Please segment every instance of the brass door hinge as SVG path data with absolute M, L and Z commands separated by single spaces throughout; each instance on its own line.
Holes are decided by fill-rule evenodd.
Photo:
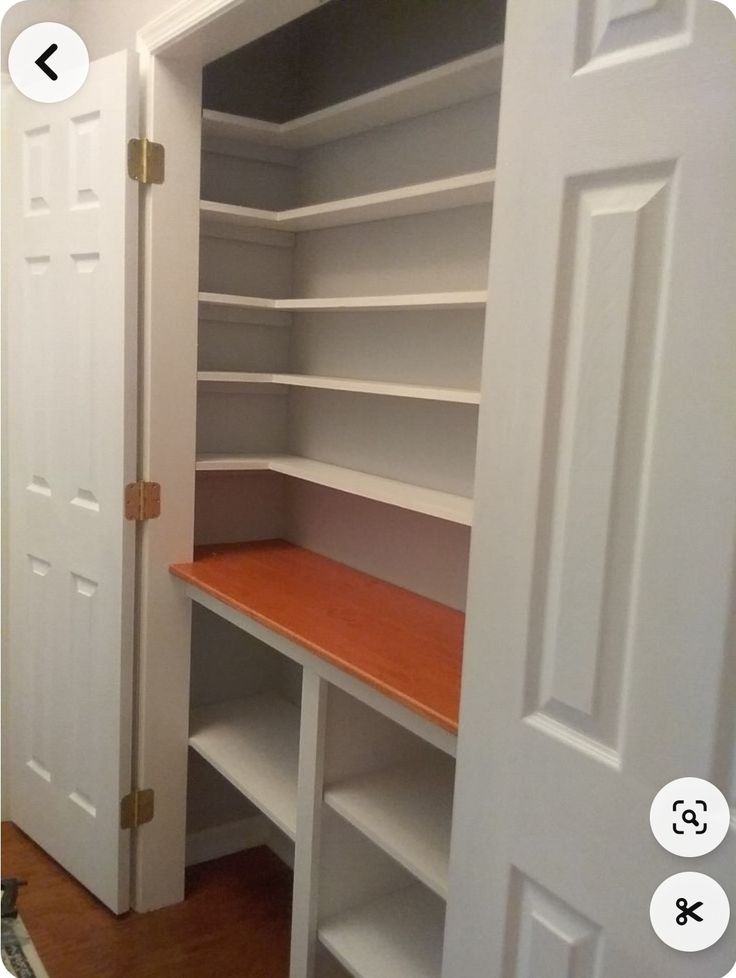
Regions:
M 154 791 L 150 789 L 140 789 L 132 792 L 124 797 L 121 801 L 121 829 L 132 829 L 151 822 L 154 816 Z
M 165 175 L 165 150 L 162 144 L 152 142 L 145 138 L 139 139 L 131 139 L 128 144 L 128 174 L 130 178 L 143 184 L 163 184 Z
M 138 481 L 127 485 L 125 489 L 125 518 L 129 520 L 140 521 L 156 518 L 161 514 L 161 489 L 160 484 L 153 482 Z

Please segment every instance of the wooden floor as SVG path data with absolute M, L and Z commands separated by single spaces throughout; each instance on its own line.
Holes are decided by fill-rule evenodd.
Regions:
M 177 906 L 145 914 L 130 913 L 117 919 L 36 845 L 9 822 L 2 825 L 2 875 L 26 879 L 29 885 L 21 889 L 18 908 L 50 978 L 286 978 L 288 969 L 291 887 L 291 873 L 268 849 L 260 848 L 193 867 L 187 873 L 187 901 Z

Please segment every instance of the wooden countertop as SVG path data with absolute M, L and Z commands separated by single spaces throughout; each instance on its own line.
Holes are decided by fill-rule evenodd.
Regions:
M 449 731 L 457 732 L 464 621 L 463 613 L 280 539 L 196 548 L 194 562 L 170 566 L 171 573 L 293 641 Z

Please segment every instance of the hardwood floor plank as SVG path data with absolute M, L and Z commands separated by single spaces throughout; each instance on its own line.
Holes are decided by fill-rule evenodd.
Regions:
M 28 880 L 19 897 L 19 910 L 50 978 L 286 978 L 288 971 L 292 875 L 286 866 L 264 847 L 192 867 L 187 871 L 187 899 L 182 904 L 145 914 L 130 913 L 117 918 L 16 827 L 5 821 L 2 826 L 2 874 Z

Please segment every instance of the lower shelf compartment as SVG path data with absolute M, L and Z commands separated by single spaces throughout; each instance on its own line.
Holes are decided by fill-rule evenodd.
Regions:
M 200 707 L 192 711 L 189 745 L 196 751 L 290 838 L 294 840 L 296 832 L 297 786 L 300 715 L 299 709 L 287 700 L 273 693 L 263 693 L 252 697 Z
M 454 764 L 451 758 L 438 753 L 432 758 L 364 774 L 340 782 L 326 789 L 324 800 L 331 809 L 351 824 L 439 896 L 446 899 L 454 780 Z
M 441 972 L 444 920 L 444 903 L 422 886 L 417 885 L 400 890 L 369 904 L 352 909 L 326 921 L 319 929 L 319 939 L 331 954 L 356 978 L 438 978 Z

